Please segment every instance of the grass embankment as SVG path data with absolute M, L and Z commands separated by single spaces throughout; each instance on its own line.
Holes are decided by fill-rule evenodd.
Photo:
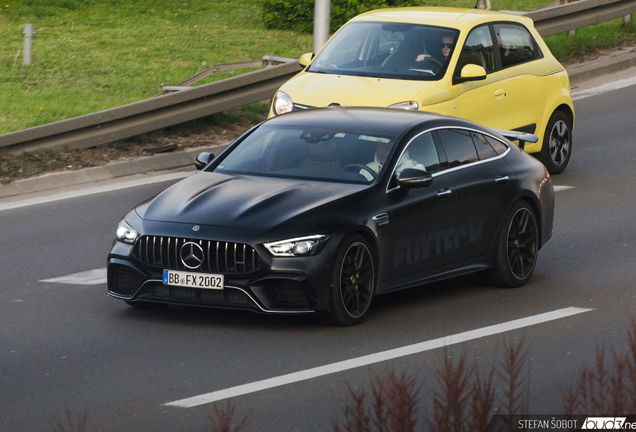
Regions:
M 191 0 L 168 1 L 142 0 L 131 2 L 124 0 L 5 0 L 0 6 L 0 111 L 0 134 L 97 111 L 148 98 L 160 93 L 163 85 L 175 85 L 214 64 L 254 60 L 266 55 L 293 57 L 311 50 L 312 35 L 266 29 L 260 20 L 257 0 L 227 0 L 223 1 Z M 618 21 L 578 31 L 575 37 L 559 35 L 548 38 L 549 46 L 559 58 L 583 53 L 596 46 L 616 46 L 623 42 L 636 40 L 636 32 L 623 29 Z M 492 0 L 493 10 L 528 10 L 545 4 L 546 0 Z M 22 66 L 23 30 L 25 22 L 34 24 L 33 63 L 29 66 Z M 473 7 L 475 0 L 422 0 L 423 5 Z M 228 77 L 231 72 L 219 72 L 199 84 Z
M 125 0 L 48 0 L 44 2 L 37 0 L 5 0 L 0 11 L 0 107 L 0 134 L 142 100 L 161 93 L 163 85 L 175 85 L 214 64 L 261 59 L 263 55 L 297 56 L 311 49 L 311 35 L 300 35 L 285 31 L 267 30 L 259 22 L 257 5 L 253 0 L 208 1 L 204 0 L 161 1 L 143 0 L 132 2 Z M 23 31 L 24 23 L 33 23 L 35 32 L 33 39 L 33 64 L 22 67 Z M 211 80 L 226 78 L 231 72 L 218 72 Z

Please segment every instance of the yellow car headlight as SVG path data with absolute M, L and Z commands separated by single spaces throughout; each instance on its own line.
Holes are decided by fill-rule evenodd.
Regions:
M 282 91 L 278 91 L 275 97 L 274 102 L 274 114 L 278 115 L 284 114 L 293 111 L 293 103 L 291 97 Z
M 404 102 L 395 104 L 389 106 L 389 108 L 401 109 L 408 110 L 417 110 L 419 109 L 419 105 L 417 102 L 413 101 L 406 101 L 408 102 Z

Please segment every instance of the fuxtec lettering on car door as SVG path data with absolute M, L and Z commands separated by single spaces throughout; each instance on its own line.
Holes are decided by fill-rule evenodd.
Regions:
M 461 262 L 487 253 L 495 238 L 503 215 L 514 194 L 513 184 L 517 175 L 501 156 L 510 149 L 506 145 L 493 138 L 477 132 L 463 129 L 442 129 L 435 132 L 443 145 L 448 159 L 449 169 L 441 177 L 450 177 L 454 185 L 457 198 L 457 209 L 459 222 L 467 227 L 465 237 L 460 238 L 460 246 L 456 251 L 456 259 Z
M 445 265 L 451 264 L 454 260 L 455 239 L 458 224 L 456 216 L 456 197 L 451 179 L 447 176 L 435 178 L 430 186 L 410 189 L 407 197 L 397 190 L 395 178 L 404 168 L 416 168 L 432 173 L 439 172 L 441 168 L 440 158 L 430 131 L 412 139 L 402 154 L 397 164 L 391 186 L 395 187 L 387 196 L 392 210 L 391 235 L 393 242 L 391 264 L 391 275 L 392 279 L 415 275 Z

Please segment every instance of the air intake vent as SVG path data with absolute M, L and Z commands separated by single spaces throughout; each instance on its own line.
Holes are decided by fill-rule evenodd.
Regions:
M 109 291 L 124 296 L 132 296 L 145 277 L 135 270 L 128 266 L 117 264 L 110 264 L 108 267 L 108 275 L 107 273 L 108 287 Z

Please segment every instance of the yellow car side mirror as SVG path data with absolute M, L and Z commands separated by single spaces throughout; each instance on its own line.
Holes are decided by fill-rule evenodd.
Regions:
M 313 61 L 314 55 L 313 53 L 305 53 L 300 57 L 299 62 L 300 66 L 304 68 L 310 64 Z
M 467 64 L 462 68 L 460 76 L 459 82 L 474 81 L 486 79 L 487 73 L 485 69 L 481 66 L 474 64 Z

